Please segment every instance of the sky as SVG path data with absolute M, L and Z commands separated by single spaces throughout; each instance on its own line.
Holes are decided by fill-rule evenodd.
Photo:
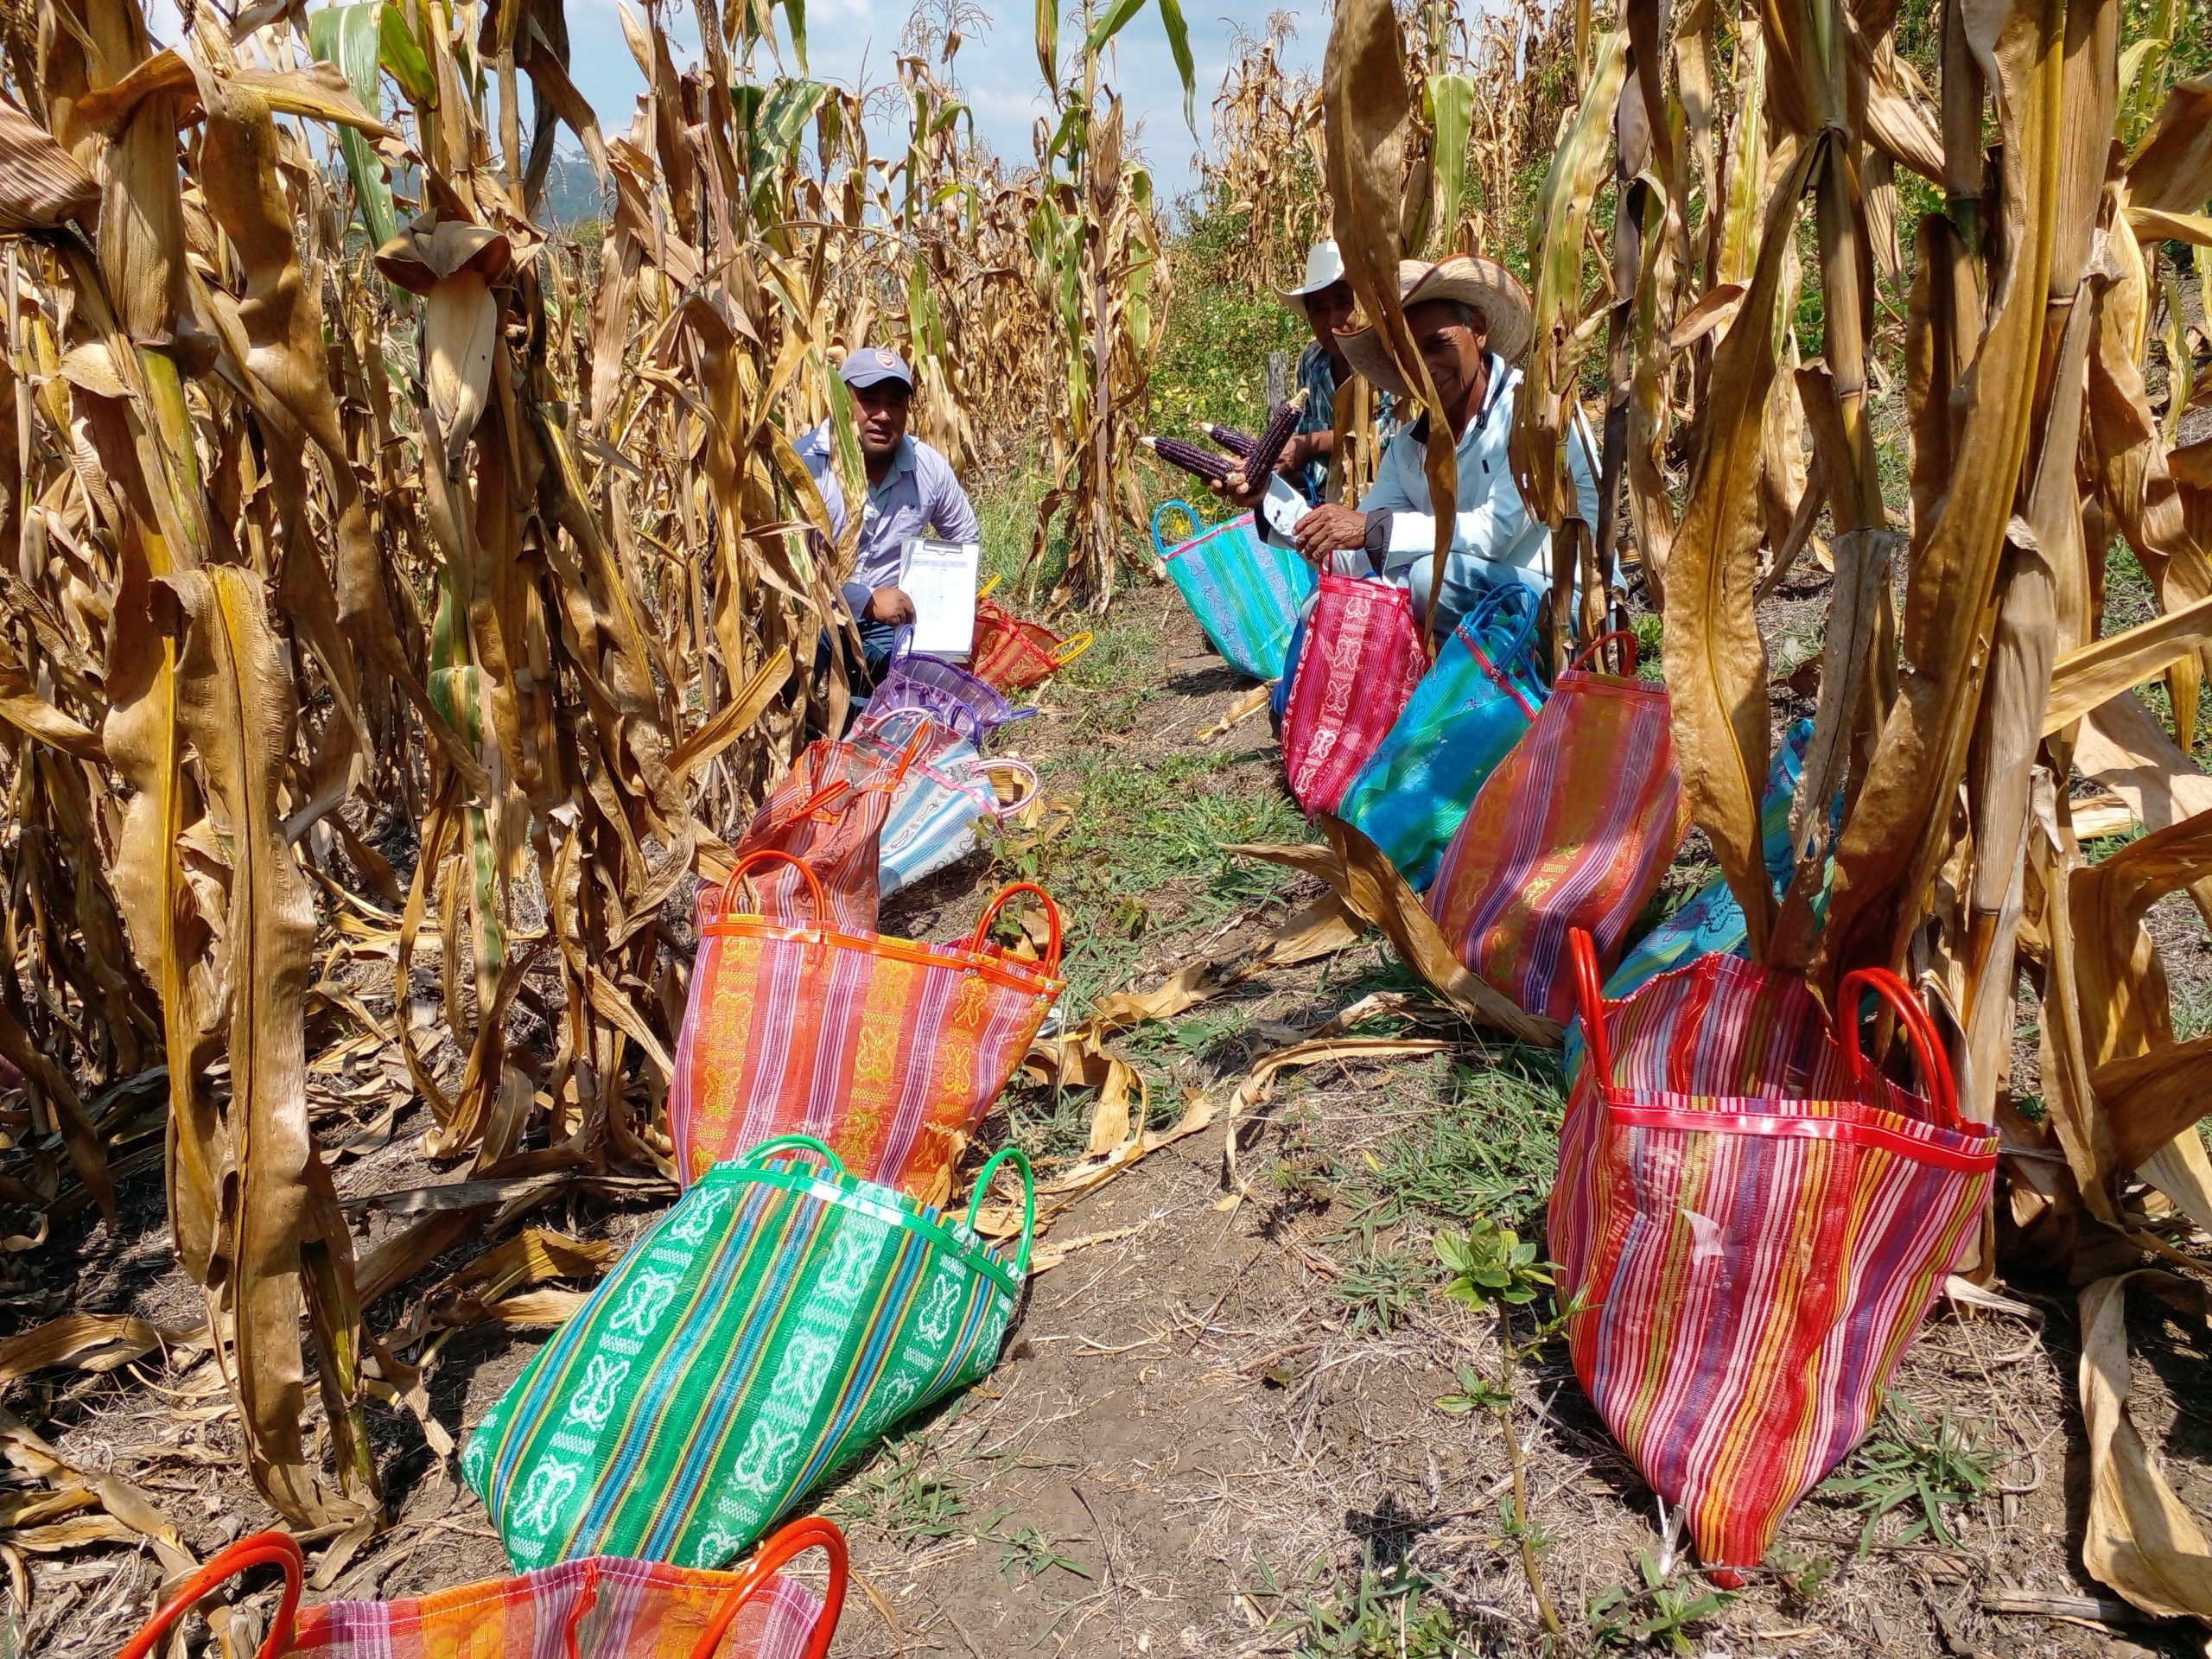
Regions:
M 954 66 L 982 137 L 1004 162 L 1019 166 L 1033 157 L 1033 126 L 1047 108 L 1035 51 L 1033 8 L 992 0 L 976 9 L 989 20 L 965 31 Z M 1162 200 L 1170 200 L 1196 183 L 1195 141 L 1184 119 L 1180 85 L 1154 3 L 1148 3 L 1122 31 L 1109 54 L 1105 79 L 1122 98 Z M 909 0 L 809 0 L 806 9 L 810 73 L 849 89 L 893 82 L 897 48 L 910 11 Z M 1286 68 L 1315 70 L 1325 44 L 1330 13 L 1321 5 L 1298 10 L 1261 0 L 1183 0 L 1196 68 L 1196 121 L 1200 138 L 1211 142 L 1211 102 L 1229 67 L 1233 25 L 1259 35 L 1272 10 L 1290 10 L 1300 31 L 1286 50 Z M 568 0 L 573 78 L 609 130 L 626 129 L 644 82 L 625 41 L 614 0 Z M 698 36 L 692 5 L 671 7 L 671 36 L 689 48 Z M 1074 51 L 1080 27 L 1068 20 L 1060 30 L 1063 58 Z M 679 50 L 678 69 L 696 61 L 696 51 Z

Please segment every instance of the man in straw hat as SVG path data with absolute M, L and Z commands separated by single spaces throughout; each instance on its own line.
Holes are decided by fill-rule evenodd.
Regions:
M 1428 615 L 1435 526 L 1424 466 L 1427 420 L 1441 416 L 1455 435 L 1459 474 L 1456 525 L 1434 610 L 1439 633 L 1452 629 L 1486 588 L 1516 579 L 1548 595 L 1551 582 L 1549 529 L 1527 512 L 1507 459 L 1513 400 L 1534 326 L 1526 289 L 1509 270 L 1489 259 L 1459 255 L 1435 264 L 1402 261 L 1399 276 L 1407 320 L 1442 405 L 1394 435 L 1382 454 L 1375 483 L 1356 510 L 1334 504 L 1313 507 L 1297 518 L 1288 535 L 1305 556 L 1342 574 L 1377 575 L 1410 588 L 1419 613 Z M 1414 398 L 1376 329 L 1370 326 L 1339 335 L 1340 350 L 1352 370 L 1407 405 Z M 1594 525 L 1598 518 L 1594 447 L 1579 422 L 1568 453 L 1583 518 Z M 1262 513 L 1257 522 L 1270 540 L 1285 539 Z M 1259 492 L 1247 491 L 1244 504 L 1256 504 Z

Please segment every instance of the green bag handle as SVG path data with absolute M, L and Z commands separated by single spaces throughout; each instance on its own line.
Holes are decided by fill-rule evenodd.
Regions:
M 842 1176 L 848 1173 L 837 1154 L 820 1139 L 801 1133 L 791 1133 L 772 1137 L 760 1143 L 746 1154 L 741 1162 L 746 1166 L 754 1166 L 776 1153 L 783 1151 L 810 1151 L 818 1155 L 836 1175 Z
M 1013 1271 L 1017 1286 L 1027 1279 L 1032 1251 L 1036 1205 L 1035 1185 L 1033 1168 L 1026 1154 L 1018 1147 L 1009 1145 L 993 1156 L 986 1164 L 975 1182 L 967 1214 L 967 1224 L 973 1231 L 982 1203 L 1001 1165 L 1012 1159 L 1021 1175 L 1024 1192 L 1023 1230 Z

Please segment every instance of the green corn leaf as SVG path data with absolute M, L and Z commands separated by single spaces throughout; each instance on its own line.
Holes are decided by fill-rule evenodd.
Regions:
M 1036 46 L 1040 69 L 1047 91 L 1057 93 L 1058 83 L 1057 67 L 1058 27 L 1058 14 L 1056 0 L 1036 0 L 1035 15 Z
M 796 60 L 803 73 L 808 72 L 806 21 L 804 0 L 781 0 Z
M 1096 55 L 1141 10 L 1145 0 L 1112 0 L 1112 3 L 1100 15 L 1085 42 L 1085 51 Z
M 410 28 L 402 8 L 385 0 L 381 10 L 378 31 L 378 57 L 384 69 L 390 73 L 411 100 L 426 108 L 435 107 L 437 101 L 435 76 L 419 41 Z
M 338 67 L 365 108 L 380 116 L 379 41 L 384 6 L 381 0 L 361 0 L 360 3 L 327 7 L 310 16 L 309 45 L 316 57 Z M 340 149 L 348 168 L 363 225 L 373 246 L 379 246 L 396 232 L 396 214 L 381 159 L 362 134 L 349 127 L 340 129 Z
M 1182 82 L 1185 122 L 1194 137 L 1198 137 L 1195 123 L 1195 67 L 1185 21 L 1179 0 L 1160 0 L 1160 17 L 1169 48 Z
M 1427 76 L 1426 92 L 1433 137 L 1431 167 L 1436 210 L 1433 223 L 1447 239 L 1452 234 L 1464 214 L 1474 88 L 1473 77 L 1461 73 L 1439 73 Z

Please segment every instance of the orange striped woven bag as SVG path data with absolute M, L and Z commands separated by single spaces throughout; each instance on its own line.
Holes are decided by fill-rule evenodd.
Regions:
M 1867 1431 L 1895 1365 L 1968 1243 L 1991 1191 L 1998 1142 L 1988 1128 L 1961 1122 L 1948 1062 L 1924 1007 L 1892 974 L 1863 969 L 1840 984 L 1840 1041 L 1801 977 L 1719 954 L 1653 979 L 1621 1002 L 1604 1003 L 1593 942 L 1579 928 L 1570 941 L 1586 1051 L 1565 1116 L 1548 1229 L 1561 1296 L 1583 1300 L 1567 1331 L 1577 1376 L 1621 1446 L 1662 1498 L 1682 1510 L 1696 1552 L 1724 1586 L 1760 1562 L 1789 1510 L 1848 1454 Z M 1858 1033 L 1859 1001 L 1871 988 L 1890 1005 L 1920 1062 L 1922 1093 L 1889 1083 L 1861 1057 Z
M 1019 618 L 988 597 L 978 597 L 969 670 L 1001 692 L 1009 694 L 1040 684 L 1078 658 L 1092 644 L 1092 635 L 1086 631 L 1063 638 L 1041 624 Z
M 805 1134 L 826 1141 L 852 1173 L 935 1203 L 946 1189 L 958 1140 L 975 1126 L 1005 1085 L 1059 992 L 1060 917 L 1050 896 L 1032 883 L 1012 883 L 992 898 L 969 940 L 935 945 L 883 936 L 832 919 L 814 871 L 779 851 L 741 859 L 726 887 L 701 893 L 699 945 L 668 1101 L 681 1183 L 779 1135 Z M 741 885 L 763 859 L 797 863 L 814 906 L 811 915 L 769 915 L 741 907 Z M 1001 909 L 1020 893 L 1039 899 L 1047 918 L 1048 941 L 1042 961 L 1020 960 L 989 941 Z
M 124 1648 L 119 1659 L 148 1659 L 193 1605 L 236 1575 L 259 1566 L 278 1566 L 285 1575 L 282 1599 L 257 1659 L 825 1659 L 842 1611 L 848 1578 L 845 1541 L 836 1526 L 817 1516 L 786 1524 L 737 1568 L 713 1571 L 605 1556 L 572 1560 L 522 1575 L 387 1602 L 330 1602 L 300 1609 L 304 1566 L 297 1542 L 283 1532 L 262 1532 L 230 1545 L 188 1580 Z M 816 1547 L 826 1551 L 830 1575 L 821 1596 L 781 1569 L 798 1555 Z

